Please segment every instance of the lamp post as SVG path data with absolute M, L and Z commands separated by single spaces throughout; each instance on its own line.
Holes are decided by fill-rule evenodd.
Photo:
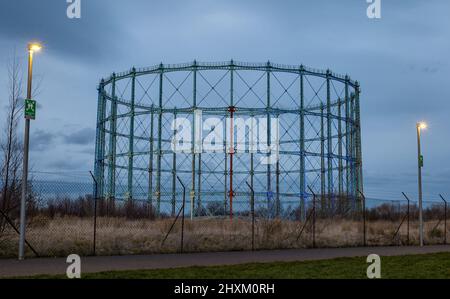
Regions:
M 24 260 L 24 254 L 26 218 L 26 202 L 28 179 L 28 164 L 29 142 L 30 121 L 33 117 L 28 116 L 25 112 L 25 126 L 24 145 L 22 179 L 22 189 L 20 207 L 20 226 L 19 249 L 19 260 Z M 27 92 L 27 96 L 26 105 L 27 105 L 32 96 L 32 80 L 33 58 L 33 54 L 41 50 L 42 46 L 38 43 L 33 42 L 28 44 L 28 73 Z M 35 105 L 33 104 L 33 110 L 35 109 Z M 25 111 L 29 108 L 25 106 Z
M 424 242 L 423 238 L 424 236 L 423 227 L 423 215 L 422 194 L 422 170 L 421 172 L 423 165 L 423 157 L 421 153 L 421 130 L 426 129 L 427 127 L 426 123 L 422 122 L 416 123 L 417 133 L 418 156 L 418 181 L 419 203 L 419 232 L 420 246 L 424 246 Z

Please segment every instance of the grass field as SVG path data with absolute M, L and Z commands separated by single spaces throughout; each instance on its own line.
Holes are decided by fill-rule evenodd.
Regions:
M 316 261 L 261 263 L 226 266 L 180 268 L 170 269 L 105 272 L 82 275 L 83 279 L 129 279 L 363 279 L 367 278 L 366 271 L 368 265 L 364 256 L 354 258 L 342 258 Z M 435 254 L 381 257 L 381 274 L 383 279 L 450 279 L 450 253 L 439 253 Z M 49 278 L 64 278 L 64 276 L 35 276 L 34 278 L 42 279 Z

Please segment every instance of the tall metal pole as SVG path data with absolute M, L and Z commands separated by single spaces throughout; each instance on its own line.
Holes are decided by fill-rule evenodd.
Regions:
M 300 71 L 300 153 L 300 186 L 301 208 L 301 221 L 305 221 L 306 217 L 306 212 L 305 197 L 306 192 L 305 161 L 305 137 L 304 120 L 305 116 L 304 93 L 304 83 L 303 66 L 301 66 Z
M 226 215 L 226 213 L 228 205 L 228 181 L 227 183 L 228 175 L 228 155 L 226 141 L 224 141 L 225 154 L 224 157 L 224 195 L 223 210 L 224 215 Z M 227 136 L 227 134 L 224 135 Z
M 149 144 L 150 142 L 149 149 L 149 165 L 148 169 L 149 173 L 149 177 L 148 198 L 148 202 L 150 206 L 151 212 L 153 213 L 153 166 L 154 144 L 154 105 L 153 102 L 151 106 L 150 119 L 150 131 Z
M 171 214 L 173 218 L 175 216 L 176 202 L 176 180 L 177 176 L 176 171 L 176 162 L 177 150 L 178 140 L 175 139 L 175 137 L 177 133 L 177 128 L 173 131 L 174 137 L 173 135 L 174 140 L 175 140 L 172 157 L 172 199 L 171 201 L 172 207 Z M 177 119 L 176 106 L 173 115 L 174 121 Z
M 280 166 L 279 157 L 277 157 L 276 166 L 276 217 L 278 218 L 280 215 L 281 206 L 280 197 Z M 279 142 L 278 137 L 278 133 L 276 133 L 277 135 L 277 142 Z M 277 115 L 277 121 L 279 121 L 279 115 Z
M 270 154 L 271 142 L 271 124 L 270 113 L 268 111 L 267 115 L 267 147 L 269 148 L 269 152 L 267 154 L 269 160 L 267 164 L 267 206 L 270 216 L 270 201 L 272 196 L 271 185 L 271 163 L 270 158 L 271 152 Z M 267 81 L 266 85 L 267 89 L 267 95 L 266 106 L 267 112 L 271 107 L 271 103 L 270 84 L 271 86 L 270 79 L 271 75 L 270 70 L 271 72 L 271 67 L 270 62 L 267 62 Z
M 229 154 L 230 158 L 229 165 L 229 189 L 230 211 L 230 220 L 234 219 L 233 218 L 233 197 L 234 193 L 233 186 L 233 166 L 234 144 L 234 122 L 233 124 L 235 108 L 234 106 L 230 106 L 229 108 L 230 116 L 230 137 L 229 135 L 230 141 Z
M 342 101 L 339 97 L 338 102 L 338 153 L 339 157 L 338 164 L 338 193 L 339 199 L 342 203 L 343 191 L 343 152 L 342 131 L 342 119 L 341 121 L 342 113 Z
M 348 206 L 349 200 L 351 192 L 350 193 L 351 179 L 350 171 L 351 163 L 350 161 L 351 157 L 351 146 L 350 142 L 351 138 L 350 133 L 351 135 L 351 129 L 350 122 L 351 120 L 350 115 L 350 111 L 349 82 L 349 78 L 347 75 L 345 78 L 345 120 L 346 118 L 345 125 L 346 126 L 345 131 L 346 155 L 345 159 L 346 161 L 346 209 Z
M 131 96 L 130 119 L 129 138 L 128 166 L 128 190 L 127 194 L 128 200 L 133 200 L 133 172 L 134 166 L 133 168 L 134 162 L 134 143 L 135 111 L 135 89 L 136 71 L 134 67 L 133 67 L 132 71 L 132 75 Z
M 328 198 L 327 206 L 327 210 L 331 211 L 330 210 L 332 206 L 333 194 L 334 190 L 333 183 L 333 162 L 332 158 L 333 154 L 332 133 L 331 105 L 331 89 L 330 85 L 331 81 L 330 79 L 331 73 L 328 69 L 327 71 L 327 77 L 326 81 L 327 91 L 327 109 L 326 113 L 327 127 L 327 200 Z
M 234 103 L 234 70 L 233 65 L 235 64 L 231 60 L 230 73 L 230 105 L 228 109 L 230 113 L 229 144 L 229 185 L 230 217 L 231 222 L 233 218 L 233 197 L 234 193 L 233 186 L 233 165 L 234 145 L 234 114 L 235 110 Z
M 106 102 L 106 98 L 104 95 L 104 80 L 102 79 L 99 86 L 98 91 L 98 105 L 97 124 L 96 139 L 95 156 L 96 154 L 95 163 L 95 176 L 97 179 L 98 185 L 94 193 L 96 198 L 103 198 L 104 194 L 104 188 L 103 190 L 104 183 L 104 179 L 105 155 L 105 118 Z
M 361 128 L 360 105 L 360 86 L 358 80 L 355 83 L 355 117 L 356 131 L 356 135 L 355 139 L 356 141 L 355 145 L 356 153 L 356 162 L 357 160 L 356 169 L 356 186 L 359 191 L 364 192 L 363 185 L 362 161 L 361 136 Z
M 350 120 L 352 121 L 351 125 L 350 134 L 350 178 L 351 182 L 350 187 L 350 191 L 352 203 L 352 208 L 354 212 L 356 209 L 356 189 L 357 191 L 355 180 L 356 175 L 355 174 L 355 157 L 356 153 L 355 148 L 355 134 L 356 130 L 355 119 L 354 99 L 355 99 L 354 93 L 353 92 L 350 96 Z
M 159 92 L 159 96 L 158 119 L 158 136 L 157 134 L 158 142 L 157 166 L 156 181 L 156 194 L 157 200 L 156 205 L 156 215 L 158 216 L 160 215 L 161 197 L 161 171 L 162 149 L 162 126 L 163 116 L 162 112 L 163 106 L 163 89 L 164 67 L 161 62 L 160 69 Z
M 108 199 L 109 201 L 108 206 L 113 204 L 115 196 L 115 179 L 116 175 L 115 171 L 116 159 L 116 141 L 117 135 L 116 137 L 117 123 L 117 109 L 116 88 L 116 77 L 115 72 L 112 76 L 111 109 L 110 120 L 109 153 L 108 178 L 109 182 L 108 191 Z
M 23 261 L 24 257 L 25 234 L 26 220 L 26 202 L 28 179 L 29 139 L 30 123 L 30 119 L 27 118 L 25 121 L 24 150 L 23 157 L 23 167 L 22 190 L 20 208 L 20 226 L 19 249 L 19 254 L 18 259 Z M 27 99 L 31 99 L 32 93 L 32 79 L 33 57 L 33 51 L 29 44 L 28 69 L 28 74 L 27 95 Z
M 251 122 L 252 122 L 250 134 L 249 133 L 250 141 L 250 150 L 249 148 L 250 156 L 250 184 L 249 188 L 251 189 L 252 193 L 251 202 L 252 224 L 252 250 L 254 250 L 254 217 L 254 188 L 253 190 L 254 184 L 254 152 L 257 152 L 256 151 L 253 145 L 257 132 L 253 132 L 255 122 L 257 121 L 254 119 L 254 115 L 252 113 L 251 118 Z M 247 184 L 248 186 L 248 181 Z
M 321 186 L 320 191 L 321 189 L 321 211 L 323 212 L 325 205 L 325 150 L 324 123 L 324 107 L 322 102 L 320 106 L 321 114 L 321 131 L 320 129 L 321 134 L 320 138 L 321 142 L 321 149 L 320 153 L 321 163 L 320 161 L 321 169 Z
M 190 203 L 190 219 L 193 220 L 194 214 L 195 189 L 195 180 L 196 182 L 195 173 L 196 166 L 195 161 L 196 161 L 195 140 L 195 130 L 200 129 L 195 127 L 195 111 L 197 107 L 197 99 L 196 101 L 197 93 L 197 63 L 198 62 L 194 61 L 193 70 L 193 101 L 192 105 L 193 109 L 192 108 L 193 114 L 192 116 L 193 120 L 193 124 L 191 130 L 191 138 L 192 142 L 191 146 L 192 158 L 191 175 L 192 181 L 191 180 Z
M 423 239 L 423 216 L 422 195 L 422 175 L 421 170 L 423 166 L 422 164 L 421 149 L 421 124 L 417 123 L 416 127 L 417 131 L 417 135 L 418 157 L 418 181 L 419 203 L 419 232 L 420 246 L 424 246 Z

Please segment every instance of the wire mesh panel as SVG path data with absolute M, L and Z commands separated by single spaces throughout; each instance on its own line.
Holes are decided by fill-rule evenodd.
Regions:
M 249 191 L 236 193 L 233 199 L 233 216 L 231 220 L 229 201 L 225 201 L 223 192 L 214 192 L 215 186 L 206 187 L 207 179 L 200 184 L 211 191 L 202 194 L 200 205 L 195 201 L 191 220 L 190 190 L 180 177 L 176 177 L 175 194 L 162 197 L 160 215 L 148 200 L 126 200 L 102 198 L 95 198 L 92 193 L 98 186 L 88 175 L 62 178 L 60 173 L 56 177 L 45 173 L 45 179 L 34 177 L 30 179 L 30 192 L 27 198 L 26 256 L 66 256 L 73 253 L 84 255 L 113 255 L 236 250 L 360 246 L 365 244 L 370 246 L 419 245 L 419 209 L 416 199 L 408 200 L 400 196 L 394 199 L 370 198 L 359 197 L 355 210 L 348 198 L 335 196 L 331 204 L 327 203 L 328 197 L 323 198 L 310 190 L 303 205 L 300 197 L 280 194 L 280 206 L 277 210 L 276 195 L 263 192 L 252 192 L 250 179 L 244 183 Z M 433 198 L 424 200 L 423 211 L 425 244 L 446 244 L 448 235 L 447 213 L 444 199 Z M 10 198 L 13 205 L 5 210 L 6 217 L 0 217 L 0 257 L 15 257 L 18 249 L 18 233 L 13 229 L 18 227 L 19 210 L 16 204 L 21 196 L 13 193 Z M 172 189 L 173 181 L 167 182 Z M 302 219 L 303 210 L 307 216 Z

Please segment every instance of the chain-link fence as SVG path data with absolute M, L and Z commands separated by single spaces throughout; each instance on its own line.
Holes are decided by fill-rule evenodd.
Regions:
M 26 235 L 28 256 L 35 256 L 34 250 L 40 256 L 65 256 L 72 253 L 83 255 L 112 255 L 187 252 L 325 247 L 401 245 L 417 245 L 419 241 L 418 205 L 416 200 L 400 194 L 399 198 L 395 200 L 362 197 L 356 201 L 336 196 L 324 197 L 311 193 L 306 200 L 306 217 L 303 222 L 300 199 L 291 197 L 281 198 L 279 202 L 269 195 L 254 194 L 249 187 L 249 196 L 237 196 L 233 203 L 233 219 L 229 214 L 229 203 L 220 198 L 203 198 L 201 205 L 191 204 L 188 187 L 181 188 L 175 199 L 161 205 L 159 216 L 155 212 L 155 207 L 146 201 L 96 199 L 93 197 L 95 185 L 90 177 L 80 182 L 32 180 L 30 184 L 30 193 L 27 199 L 27 224 Z M 1 198 L 2 214 L 0 218 L 0 258 L 17 256 L 18 242 L 19 210 L 18 205 L 20 193 L 8 192 L 8 204 Z M 424 200 L 423 209 L 425 244 L 443 244 L 447 242 L 447 203 L 442 195 L 434 200 Z M 193 205 L 196 212 L 190 213 Z M 177 180 L 181 187 L 183 181 Z

